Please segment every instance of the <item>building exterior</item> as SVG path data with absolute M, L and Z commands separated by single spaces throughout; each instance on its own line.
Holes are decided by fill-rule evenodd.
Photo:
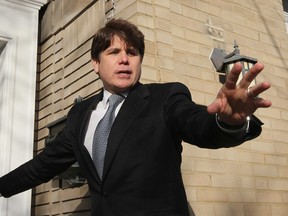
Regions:
M 188 86 L 195 102 L 207 105 L 212 102 L 221 86 L 218 75 L 209 59 L 212 48 L 220 48 L 229 52 L 233 50 L 234 39 L 238 44 L 242 54 L 256 58 L 265 65 L 264 71 L 255 82 L 266 80 L 272 83 L 272 88 L 261 96 L 272 100 L 273 104 L 272 108 L 259 110 L 255 113 L 264 123 L 261 136 L 238 147 L 217 150 L 201 149 L 184 143 L 182 171 L 192 215 L 201 216 L 259 216 L 288 216 L 288 63 L 288 34 L 286 28 L 287 19 L 283 7 L 285 1 L 276 0 L 245 0 L 241 1 L 227 0 L 80 0 L 76 1 L 66 0 L 51 0 L 40 10 L 40 20 L 37 75 L 35 72 L 36 83 L 35 140 L 34 154 L 40 152 L 54 135 L 52 130 L 65 120 L 65 115 L 77 100 L 87 98 L 97 93 L 101 87 L 101 82 L 93 71 L 90 61 L 90 47 L 93 34 L 110 19 L 119 17 L 133 21 L 145 34 L 146 53 L 143 62 L 142 83 L 179 81 Z M 90 204 L 88 187 L 85 182 L 71 188 L 60 176 L 33 189 L 32 196 L 31 215 L 71 215 L 84 216 L 89 215 Z

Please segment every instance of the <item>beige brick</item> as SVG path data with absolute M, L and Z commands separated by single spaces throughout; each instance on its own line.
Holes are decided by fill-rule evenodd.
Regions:
M 219 16 L 218 17 L 222 15 L 222 11 L 221 8 L 214 6 L 214 5 L 204 1 L 196 1 L 196 9 L 199 9 L 197 10 L 208 12 L 215 16 Z
M 244 164 L 237 162 L 230 162 L 232 163 L 227 162 L 229 163 L 225 163 L 225 167 L 226 173 L 238 175 L 251 176 L 253 175 L 253 168 L 251 164 Z
M 280 111 L 281 115 L 281 119 L 286 120 L 288 120 L 288 110 L 282 110 Z
M 200 203 L 198 205 L 198 203 L 196 204 L 192 202 L 191 205 L 192 210 L 193 208 L 193 213 L 195 214 L 189 214 L 192 216 L 192 215 L 203 216 L 214 215 L 215 212 L 214 207 L 211 203 L 204 204 Z
M 214 150 L 210 150 L 210 157 L 214 159 L 225 160 L 229 160 L 238 161 L 238 151 L 237 151 L 234 149 L 227 149 L 223 148 L 223 149 Z
M 259 189 L 268 189 L 268 180 L 263 178 L 258 178 L 254 181 L 256 182 L 256 187 L 254 188 Z
M 186 28 L 188 25 L 190 30 L 194 30 L 197 31 L 197 22 L 189 18 L 182 16 L 178 14 L 172 13 L 171 16 L 171 20 L 172 24 L 180 27 L 185 28 Z
M 158 30 L 166 31 L 167 32 L 171 32 L 172 27 L 170 21 L 171 20 L 163 19 L 158 17 L 154 19 L 155 23 L 155 28 Z
M 159 76 L 158 72 L 155 68 L 151 67 L 143 67 L 142 79 L 151 80 L 149 81 L 159 82 Z
M 52 62 L 47 66 L 46 64 L 44 69 L 44 64 L 41 64 L 40 67 L 41 73 L 39 75 L 39 80 L 40 82 L 44 79 L 49 76 L 53 73 L 53 66 Z M 43 65 L 43 69 L 42 67 Z
M 127 8 L 131 8 L 130 7 L 134 9 L 134 11 L 137 11 L 137 1 L 135 0 L 120 0 L 117 4 L 115 8 L 116 8 L 116 13 L 119 12 L 117 13 L 127 10 Z
M 115 8 L 115 13 L 117 17 L 120 17 L 124 19 L 129 19 L 129 18 L 137 13 L 137 4 L 135 0 L 132 0 L 128 1 L 122 0 L 121 3 L 121 4 L 117 4 L 117 6 Z M 123 6 L 120 5 L 122 5 L 123 2 Z
M 183 151 L 182 155 L 185 157 L 196 158 L 208 158 L 210 157 L 210 153 L 209 150 L 201 148 L 198 147 L 190 144 L 184 143 L 183 146 Z
M 287 156 L 283 155 L 284 156 L 280 155 L 275 155 L 267 154 L 269 155 L 265 155 L 265 161 L 267 164 L 276 165 L 287 165 L 288 159 L 287 161 Z
M 188 40 L 190 42 L 194 42 L 198 44 L 201 44 L 206 45 L 211 43 L 211 39 L 205 35 L 202 34 L 204 33 L 200 33 L 198 32 L 192 31 L 189 29 L 185 29 L 184 32 L 184 38 Z M 212 51 L 211 47 L 209 47 L 210 52 Z M 208 60 L 209 55 L 205 56 Z
M 268 153 L 273 152 L 275 151 L 274 144 L 270 142 L 258 141 L 253 141 L 253 144 L 251 144 L 251 150 L 262 152 L 266 152 Z
M 47 97 L 53 93 L 53 87 L 54 86 L 50 85 L 40 91 L 39 92 L 39 100 L 41 100 L 46 97 Z
M 182 7 L 183 3 L 180 2 L 170 1 L 170 11 L 174 13 L 181 14 L 181 15 L 183 14 Z
M 75 22 L 71 24 L 64 29 L 63 38 L 63 42 L 64 56 L 66 56 L 72 52 L 72 51 L 76 49 L 78 45 L 78 41 L 77 38 L 78 32 L 77 23 Z
M 35 215 L 50 215 L 52 207 L 53 206 L 48 205 L 44 205 L 42 206 L 38 206 L 34 207 L 34 211 Z
M 269 187 L 269 189 L 276 190 L 284 191 L 288 191 L 288 183 L 287 179 L 269 179 L 268 183 Z
M 287 132 L 288 130 L 288 123 L 287 121 L 279 120 L 274 119 L 276 120 L 271 120 L 271 124 L 272 128 L 277 129 L 275 130 L 279 130 L 282 131 L 280 130 Z
M 39 108 L 40 110 L 52 104 L 52 99 L 53 101 L 52 95 L 49 95 L 49 96 L 45 98 L 40 101 L 39 102 Z
M 140 25 L 144 27 L 151 28 L 155 28 L 155 24 L 154 17 L 148 16 L 150 15 L 146 15 L 140 16 L 139 14 L 138 19 L 139 26 Z
M 175 68 L 173 60 L 173 58 L 160 58 L 159 61 L 159 67 L 162 69 L 170 70 L 174 70 Z
M 226 203 L 222 203 L 224 204 L 219 204 L 215 205 L 215 211 L 214 215 L 217 216 L 241 216 L 245 215 L 243 206 L 240 204 Z
M 270 207 L 266 205 L 255 205 L 251 204 L 253 205 L 246 205 L 244 206 L 245 216 L 247 215 L 248 216 L 271 216 L 270 211 Z
M 247 37 L 253 40 L 258 40 L 260 39 L 261 41 L 261 38 L 259 38 L 259 34 L 258 31 L 257 31 L 253 29 L 247 28 L 246 26 L 238 25 L 237 24 L 237 29 L 236 27 L 234 33 L 235 33 L 239 35 L 244 35 L 242 36 Z
M 287 165 L 285 166 L 279 166 L 279 176 L 284 178 L 288 178 L 288 166 Z
M 278 192 L 274 191 L 258 191 L 256 195 L 257 197 L 257 201 L 263 203 L 281 203 L 282 201 L 282 194 L 277 191 Z
M 211 186 L 211 178 L 210 174 L 206 173 L 201 173 L 193 174 L 185 173 L 183 176 L 183 180 L 186 186 L 204 186 Z
M 196 171 L 202 172 L 219 173 L 224 173 L 225 169 L 225 164 L 223 162 L 214 160 L 200 160 L 196 159 L 195 162 Z M 217 178 L 216 175 L 215 178 Z
M 202 190 L 197 190 L 197 200 L 201 202 L 227 202 L 228 200 L 227 194 L 222 190 L 204 189 L 200 189 Z
M 195 169 L 195 161 L 191 159 L 187 159 L 182 161 L 181 170 L 185 171 L 183 172 L 188 171 L 194 171 Z
M 282 197 L 283 203 L 288 203 L 288 192 L 282 192 Z
M 242 180 L 240 176 L 230 175 L 223 173 L 222 175 L 216 174 L 211 175 L 212 181 L 212 185 L 213 187 L 230 188 L 242 188 Z M 211 170 L 211 173 L 215 173 L 218 171 L 216 170 L 213 172 Z
M 41 56 L 40 55 L 41 59 L 46 59 L 48 55 L 49 56 L 50 55 L 50 51 L 49 50 L 46 54 L 46 51 L 52 46 L 53 46 L 55 38 L 55 36 L 53 36 L 49 38 L 39 47 L 39 49 Z
M 279 205 L 275 205 L 271 206 L 271 215 L 283 216 L 287 216 L 288 210 L 288 208 L 287 203 L 285 204 Z
M 86 54 L 65 68 L 64 72 L 65 78 L 63 81 L 63 87 L 65 87 L 78 80 L 85 76 L 94 76 L 94 80 L 97 76 L 98 77 L 94 71 L 91 63 L 90 60 L 87 60 L 89 54 L 88 53 Z
M 174 25 L 171 26 L 171 22 L 169 25 L 170 25 L 169 29 L 168 27 L 167 30 L 172 29 L 170 30 L 172 35 L 179 38 L 184 38 L 185 33 L 185 29 L 184 29 L 181 27 Z
M 157 31 L 156 36 L 156 40 L 161 41 L 161 43 L 167 44 L 168 45 L 172 45 L 173 41 L 173 37 L 172 36 L 169 32 L 162 31 L 158 30 L 160 31 Z
M 254 175 L 256 176 L 271 177 L 277 177 L 279 175 L 277 166 L 268 165 L 266 164 L 267 165 L 254 164 L 253 167 L 254 171 Z
M 168 8 L 170 8 L 170 1 L 164 0 L 155 0 L 155 4 L 158 5 Z
M 228 196 L 229 202 L 233 202 L 242 203 L 242 202 L 247 203 L 256 202 L 256 193 L 255 191 L 247 190 L 239 190 L 235 189 L 237 190 L 231 190 L 228 194 Z
M 272 142 L 275 141 L 278 143 L 274 146 L 275 148 L 276 153 L 277 151 L 277 146 L 279 142 L 283 143 L 285 139 L 285 138 L 284 134 L 278 131 L 266 130 L 261 134 L 261 136 L 264 140 L 268 140 Z
M 166 58 L 164 57 L 173 58 L 174 56 L 174 54 L 172 49 L 171 46 L 164 44 L 158 44 L 157 48 L 158 52 L 158 54 L 160 57 L 161 58 Z
M 142 70 L 145 74 L 145 67 L 151 67 L 156 68 L 157 60 L 158 59 L 154 59 L 156 58 L 152 56 L 154 55 L 146 54 L 143 60 L 142 65 Z M 153 52 L 152 49 L 151 52 Z
M 197 200 L 196 196 L 196 192 L 195 188 L 191 187 L 188 186 L 186 189 L 186 193 L 188 201 L 191 201 L 192 202 Z
M 142 13 L 151 17 L 154 15 L 154 9 L 152 5 L 151 6 L 151 2 L 150 4 L 142 1 L 137 1 L 137 8 L 138 12 Z

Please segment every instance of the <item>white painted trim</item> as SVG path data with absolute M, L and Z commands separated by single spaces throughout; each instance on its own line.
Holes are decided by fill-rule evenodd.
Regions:
M 38 26 L 38 8 L 41 6 L 36 4 L 43 1 L 17 0 L 0 0 L 0 41 L 7 43 L 1 55 L 2 61 L 2 66 L 0 69 L 2 85 L 0 89 L 3 92 L 0 95 L 0 119 L 0 177 L 27 161 L 33 157 L 34 137 L 35 94 L 36 89 L 37 52 Z M 31 190 L 13 196 L 8 199 L 0 198 L 0 216 L 22 216 L 31 214 Z
M 1 163 L 0 172 L 1 176 L 8 172 L 10 168 L 9 162 L 10 160 L 10 154 L 6 154 L 10 152 L 10 146 L 12 135 L 11 136 L 12 128 L 12 123 L 11 119 L 13 119 L 13 113 L 11 108 L 13 107 L 13 99 L 15 79 L 16 47 L 17 42 L 16 41 L 17 39 L 6 38 L 0 37 L 0 40 L 4 41 L 7 43 L 5 48 L 2 53 L 1 56 L 2 67 L 0 69 L 1 77 L 1 81 L 0 79 L 1 85 L 0 90 L 2 91 L 0 109 L 1 113 L 0 114 L 1 121 L 0 128 L 0 165 Z
M 286 27 L 286 31 L 288 34 L 288 12 L 285 12 L 284 10 L 284 16 Z
M 8 6 L 11 5 L 9 6 L 21 7 L 25 7 L 29 9 L 34 9 L 39 10 L 43 5 L 47 3 L 47 0 L 1 0 L 0 3 L 5 4 Z

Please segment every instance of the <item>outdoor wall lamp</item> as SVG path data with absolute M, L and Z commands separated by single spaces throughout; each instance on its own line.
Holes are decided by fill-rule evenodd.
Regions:
M 210 58 L 210 59 L 214 66 L 217 72 L 219 72 L 219 81 L 223 84 L 225 81 L 227 73 L 232 69 L 233 65 L 237 62 L 241 62 L 242 66 L 242 72 L 239 77 L 238 82 L 242 79 L 243 75 L 248 72 L 251 67 L 257 63 L 257 59 L 250 57 L 242 55 L 240 55 L 240 50 L 235 40 L 234 42 L 234 49 L 231 53 L 227 54 L 224 49 L 214 48 L 211 53 Z M 252 86 L 256 84 L 255 78 L 251 83 L 250 86 Z

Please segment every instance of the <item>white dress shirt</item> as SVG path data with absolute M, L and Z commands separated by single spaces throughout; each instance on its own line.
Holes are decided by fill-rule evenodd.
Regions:
M 109 105 L 108 99 L 111 95 L 111 93 L 105 90 L 104 90 L 103 94 L 103 98 L 101 102 L 100 100 L 95 109 L 95 110 L 92 111 L 89 122 L 88 128 L 86 133 L 85 138 L 84 144 L 90 154 L 91 158 L 92 156 L 92 151 L 93 139 L 95 131 L 96 128 L 101 119 L 103 118 L 108 109 Z M 116 108 L 115 113 L 115 115 L 116 117 L 122 105 L 125 100 L 123 100 Z M 127 94 L 123 94 L 123 96 L 127 97 Z

